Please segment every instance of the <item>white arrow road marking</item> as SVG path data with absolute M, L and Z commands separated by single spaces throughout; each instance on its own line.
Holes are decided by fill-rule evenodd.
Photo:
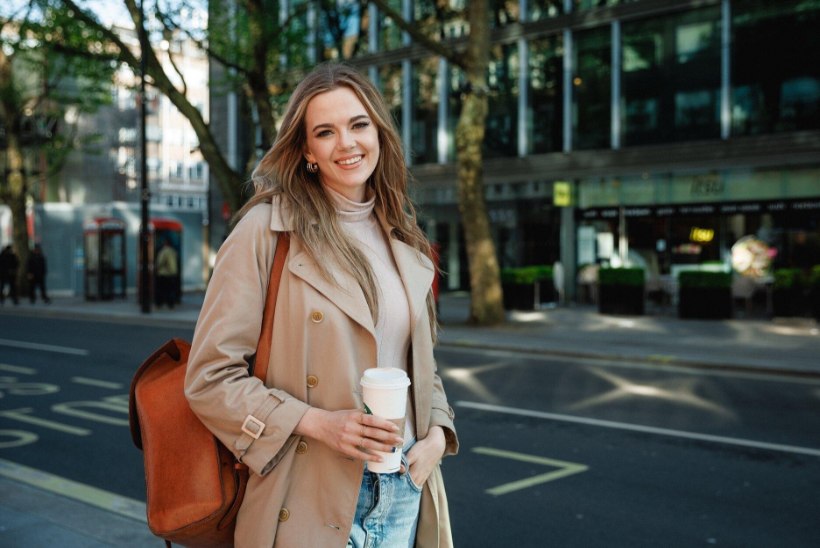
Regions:
M 472 449 L 474 453 L 508 459 L 558 468 L 550 472 L 503 484 L 486 490 L 486 493 L 497 496 L 506 494 L 580 473 L 589 469 L 586 465 L 509 451 L 486 447 L 477 447 Z

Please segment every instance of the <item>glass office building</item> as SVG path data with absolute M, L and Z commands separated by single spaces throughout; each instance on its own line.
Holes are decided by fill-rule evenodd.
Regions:
M 647 267 L 650 277 L 668 274 L 675 265 L 727 261 L 732 245 L 742 237 L 752 235 L 770 244 L 776 267 L 820 263 L 820 40 L 820 0 L 600 0 L 493 1 L 491 5 L 492 45 L 488 75 L 490 106 L 484 149 L 485 194 L 502 267 L 562 262 L 573 276 L 581 264 L 635 261 Z M 457 204 L 454 131 L 460 111 L 463 78 L 458 69 L 414 43 L 372 5 L 362 11 L 358 2 L 338 1 L 340 18 L 307 11 L 317 28 L 311 52 L 315 60 L 346 57 L 368 73 L 384 92 L 404 138 L 407 157 L 416 180 L 415 196 L 427 233 L 441 245 L 447 289 L 465 289 L 468 282 Z M 468 23 L 458 15 L 467 0 L 393 0 L 392 6 L 425 32 L 457 43 L 468 31 Z M 554 205 L 555 183 L 568 184 L 573 200 L 569 209 Z

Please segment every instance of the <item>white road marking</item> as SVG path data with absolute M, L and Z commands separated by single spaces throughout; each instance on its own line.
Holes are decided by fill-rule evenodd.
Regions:
M 12 373 L 32 375 L 37 373 L 35 369 L 27 367 L 16 366 L 5 364 L 0 364 L 0 371 L 10 372 Z
M 107 388 L 116 390 L 123 388 L 121 383 L 112 382 L 89 378 L 81 377 L 72 377 L 71 381 L 75 383 L 93 386 L 103 388 Z
M 11 480 L 17 481 L 91 505 L 122 516 L 143 522 L 146 522 L 146 510 L 145 503 L 91 486 L 12 462 L 0 458 L 0 475 Z
M 465 401 L 457 401 L 455 406 L 485 411 L 580 424 L 673 437 L 760 449 L 820 457 L 820 449 L 771 443 L 692 432 L 618 422 L 568 415 L 552 413 Z
M 86 356 L 90 354 L 89 350 L 52 345 L 26 342 L 3 339 L 0 339 L 0 346 L 6 346 L 27 349 L 75 355 Z
M 581 464 L 538 456 L 487 447 L 476 447 L 471 450 L 479 454 L 508 459 L 557 468 L 557 470 L 507 483 L 485 490 L 486 493 L 497 496 L 502 495 L 559 479 L 586 471 L 589 467 Z
M 81 436 L 91 435 L 91 431 L 87 429 L 76 427 L 53 421 L 36 417 L 29 415 L 35 410 L 32 408 L 19 408 L 21 409 L 6 410 L 0 411 L 0 416 L 43 427 L 65 433 Z

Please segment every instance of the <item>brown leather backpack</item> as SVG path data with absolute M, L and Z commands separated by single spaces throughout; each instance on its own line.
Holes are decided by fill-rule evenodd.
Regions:
M 237 461 L 233 454 L 204 426 L 190 408 L 184 393 L 184 382 L 190 347 L 188 342 L 176 338 L 168 341 L 147 358 L 134 375 L 130 386 L 129 421 L 134 444 L 143 451 L 147 497 L 147 521 L 151 532 L 165 540 L 169 547 L 171 542 L 190 547 L 232 547 L 236 516 L 242 501 L 249 474 L 247 466 Z M 265 304 L 262 327 L 255 360 L 254 375 L 264 381 L 271 352 L 271 339 L 277 292 L 289 246 L 289 234 L 279 233 Z

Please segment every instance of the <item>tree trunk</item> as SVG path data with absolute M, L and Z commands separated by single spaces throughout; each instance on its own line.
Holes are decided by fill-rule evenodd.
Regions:
M 28 183 L 24 167 L 23 155 L 18 136 L 13 129 L 6 134 L 7 146 L 6 150 L 9 173 L 8 178 L 9 189 L 8 200 L 12 218 L 12 234 L 13 246 L 20 262 L 17 274 L 18 295 L 25 295 L 28 290 L 28 281 L 26 277 L 25 268 L 29 253 L 29 244 L 26 214 L 26 203 Z
M 491 235 L 484 195 L 482 171 L 482 148 L 488 104 L 487 95 L 472 93 L 465 98 L 456 131 L 456 143 L 458 154 L 458 185 L 459 207 L 465 234 L 470 275 L 471 297 L 470 322 L 483 325 L 497 324 L 503 321 L 504 315 L 498 263 L 494 245 Z
M 456 142 L 458 161 L 458 185 L 459 207 L 464 230 L 470 274 L 471 296 L 470 322 L 481 325 L 491 325 L 503 322 L 504 318 L 503 302 L 499 268 L 489 223 L 484 195 L 482 146 L 484 139 L 488 104 L 486 74 L 489 58 L 489 10 L 487 0 L 470 1 L 468 11 L 470 30 L 465 70 L 469 87 L 465 97 L 456 130 Z

